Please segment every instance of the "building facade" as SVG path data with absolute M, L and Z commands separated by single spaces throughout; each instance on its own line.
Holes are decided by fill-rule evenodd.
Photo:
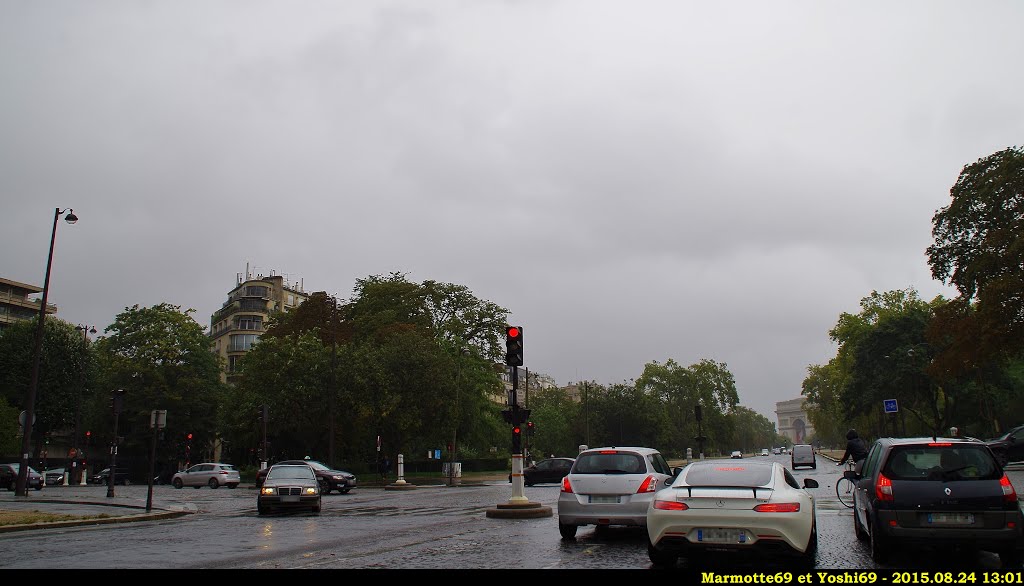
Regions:
M 228 294 L 228 298 L 221 308 L 211 316 L 210 335 L 214 352 L 223 359 L 222 380 L 229 383 L 237 380 L 237 367 L 240 360 L 264 332 L 269 319 L 274 313 L 290 311 L 309 298 L 302 288 L 301 282 L 297 285 L 289 283 L 283 275 L 251 273 L 247 265 L 246 274 L 238 273 L 236 277 L 236 285 Z
M 29 296 L 42 293 L 43 289 L 40 287 L 7 279 L 0 278 L 0 332 L 9 325 L 19 321 L 28 321 L 38 316 L 41 303 L 41 299 L 34 299 Z M 47 303 L 47 315 L 57 314 L 57 306 Z
M 803 407 L 806 397 L 799 398 L 776 403 L 776 413 L 778 421 L 778 429 L 779 433 L 786 436 L 795 444 L 807 444 L 814 433 L 814 429 Z

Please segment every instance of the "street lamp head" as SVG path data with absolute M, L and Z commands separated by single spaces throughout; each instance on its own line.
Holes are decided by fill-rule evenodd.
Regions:
M 64 218 L 66 222 L 70 224 L 74 224 L 78 221 L 78 217 L 73 213 L 73 209 L 69 209 L 69 213 Z

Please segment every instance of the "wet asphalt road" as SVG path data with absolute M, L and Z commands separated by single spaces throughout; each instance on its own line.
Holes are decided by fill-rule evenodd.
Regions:
M 486 517 L 486 511 L 509 501 L 512 486 L 505 481 L 473 486 L 433 486 L 398 492 L 362 486 L 348 495 L 326 494 L 320 516 L 302 512 L 257 516 L 254 489 L 177 489 L 167 486 L 154 486 L 154 503 L 174 502 L 192 507 L 199 512 L 170 520 L 0 534 L 0 569 L 78 568 L 359 569 L 651 569 L 646 551 L 646 532 L 642 529 L 612 527 L 599 533 L 592 527 L 581 527 L 574 541 L 561 540 L 557 526 L 558 485 L 541 485 L 525 488 L 529 500 L 551 507 L 553 516 L 537 519 L 502 519 Z M 833 569 L 874 569 L 867 544 L 855 540 L 851 512 L 836 499 L 834 486 L 841 469 L 821 458 L 817 470 L 796 470 L 796 479 L 815 478 L 821 486 L 811 491 L 816 496 L 819 539 L 817 567 Z M 966 556 L 957 552 L 896 552 L 887 568 L 916 569 L 999 568 L 998 557 L 986 552 Z M 785 560 L 744 560 L 731 555 L 700 560 L 701 568 L 753 571 L 788 569 Z M 146 486 L 117 487 L 117 494 L 146 499 Z M 1024 472 L 1014 472 L 1011 479 L 1019 491 L 1024 487 Z M 103 487 L 72 487 L 64 490 L 107 490 Z M 787 464 L 786 456 L 769 456 Z M 679 567 L 692 567 L 684 559 Z

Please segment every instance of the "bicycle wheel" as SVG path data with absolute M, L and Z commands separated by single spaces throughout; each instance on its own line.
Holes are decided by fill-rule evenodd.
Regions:
M 836 493 L 839 500 L 842 504 L 848 508 L 852 508 L 854 505 L 853 495 L 854 483 L 849 479 L 844 477 L 839 479 L 836 484 Z

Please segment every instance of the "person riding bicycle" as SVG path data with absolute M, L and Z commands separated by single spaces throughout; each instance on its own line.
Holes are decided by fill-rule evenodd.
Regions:
M 864 441 L 853 428 L 846 433 L 847 443 L 846 450 L 841 459 L 837 462 L 837 466 L 842 466 L 848 458 L 853 461 L 855 473 L 860 474 L 863 461 L 868 456 L 868 449 Z

